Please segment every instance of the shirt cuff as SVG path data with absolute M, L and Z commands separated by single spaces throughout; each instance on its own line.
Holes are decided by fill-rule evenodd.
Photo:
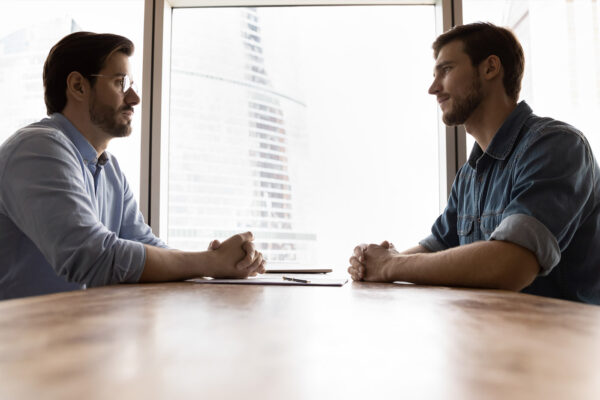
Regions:
M 420 241 L 419 244 L 420 245 L 424 247 L 431 252 L 436 252 L 441 251 L 446 249 L 446 248 L 442 243 L 438 241 L 434 235 L 432 235 L 434 234 L 430 235 L 426 238 Z
M 534 253 L 541 268 L 539 275 L 542 276 L 548 275 L 554 266 L 558 264 L 561 258 L 560 248 L 556 239 L 547 227 L 534 217 L 523 214 L 513 214 L 503 219 L 499 226 L 492 233 L 489 240 L 500 240 L 510 242 L 521 246 L 528 249 Z

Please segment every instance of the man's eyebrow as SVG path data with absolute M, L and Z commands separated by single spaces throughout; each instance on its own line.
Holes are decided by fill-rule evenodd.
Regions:
M 444 68 L 444 67 L 454 63 L 453 61 L 443 61 L 435 65 L 434 70 L 434 75 L 435 77 L 435 72 L 440 70 Z
M 443 61 L 435 65 L 435 70 L 439 70 L 450 64 L 454 64 L 453 63 L 452 61 Z

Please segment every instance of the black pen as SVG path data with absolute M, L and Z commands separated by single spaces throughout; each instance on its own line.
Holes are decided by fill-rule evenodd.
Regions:
M 310 281 L 308 280 L 300 279 L 291 277 L 283 276 L 282 275 L 283 280 L 295 282 L 302 283 L 310 283 Z

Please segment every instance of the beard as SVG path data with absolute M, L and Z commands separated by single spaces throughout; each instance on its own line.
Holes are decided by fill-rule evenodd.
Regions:
M 99 103 L 93 95 L 89 108 L 90 119 L 93 124 L 105 132 L 114 137 L 125 137 L 131 134 L 132 129 L 129 121 L 125 123 L 119 123 L 118 118 L 121 112 L 127 110 L 132 110 L 131 106 L 126 105 L 117 109 L 104 104 Z
M 483 99 L 482 86 L 479 80 L 479 74 L 477 73 L 473 80 L 470 88 L 465 97 L 455 97 L 453 100 L 453 108 L 443 115 L 442 119 L 445 124 L 449 126 L 462 125 L 468 119 L 475 109 L 479 106 Z

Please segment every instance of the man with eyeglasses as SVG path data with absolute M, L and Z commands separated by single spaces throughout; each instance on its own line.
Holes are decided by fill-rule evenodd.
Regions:
M 221 243 L 215 239 L 207 251 L 187 252 L 170 249 L 153 234 L 140 213 L 133 195 L 115 157 L 105 151 L 111 139 L 130 135 L 134 108 L 140 100 L 129 73 L 129 58 L 135 49 L 131 41 L 119 35 L 78 32 L 66 36 L 52 48 L 45 63 L 43 76 L 46 106 L 49 117 L 19 130 L 0 147 L 0 299 L 29 296 L 125 282 L 152 282 L 181 280 L 201 276 L 242 278 L 264 272 L 264 261 L 261 253 L 255 250 L 251 232 L 235 235 Z

